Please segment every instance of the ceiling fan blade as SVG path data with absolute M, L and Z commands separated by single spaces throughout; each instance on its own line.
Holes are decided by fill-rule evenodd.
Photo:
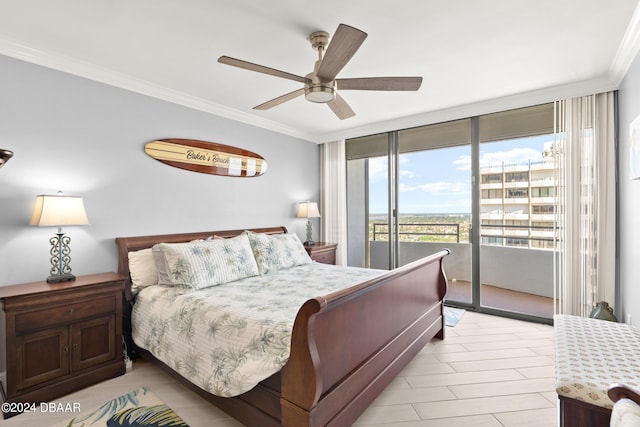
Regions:
M 343 120 L 355 116 L 354 112 L 347 103 L 340 95 L 336 93 L 334 100 L 327 103 L 327 104 L 340 120 Z
M 285 102 L 293 99 L 299 96 L 304 94 L 304 87 L 294 91 L 273 99 L 257 106 L 252 108 L 259 110 L 266 110 L 281 104 Z
M 367 33 L 350 26 L 340 23 L 327 48 L 317 73 L 317 75 L 321 80 L 326 82 L 334 80 L 337 75 L 353 56 L 367 37 Z
M 226 56 L 222 56 L 218 58 L 218 62 L 229 65 L 248 70 L 261 73 L 296 81 L 304 83 L 308 80 L 304 77 L 296 75 L 275 69 L 230 57 Z
M 422 81 L 422 77 L 371 77 L 369 78 L 359 78 L 337 79 L 337 85 L 339 90 L 367 90 L 390 91 L 415 91 L 420 88 Z

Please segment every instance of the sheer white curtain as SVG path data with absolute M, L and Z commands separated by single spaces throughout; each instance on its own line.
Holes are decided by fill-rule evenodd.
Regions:
M 556 102 L 556 139 L 554 144 L 558 177 L 558 204 L 556 212 L 558 220 L 559 236 L 556 278 L 556 297 L 559 301 L 556 307 L 556 313 L 588 316 L 595 302 L 606 301 L 613 306 L 615 302 L 616 177 L 615 144 L 614 93 L 605 93 L 560 101 Z
M 346 170 L 345 141 L 341 140 L 320 145 L 320 160 L 321 186 L 320 190 L 321 240 L 327 242 L 337 243 L 336 260 L 336 265 L 347 265 L 347 242 L 346 181 Z

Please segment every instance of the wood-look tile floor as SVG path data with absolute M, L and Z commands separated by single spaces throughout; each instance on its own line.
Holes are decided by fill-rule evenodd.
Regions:
M 550 427 L 557 426 L 557 399 L 554 382 L 553 330 L 551 326 L 492 316 L 467 311 L 456 327 L 447 327 L 445 341 L 435 340 L 428 344 L 388 387 L 358 420 L 355 426 L 414 427 L 466 426 L 483 427 Z M 237 427 L 241 425 L 149 363 L 135 362 L 132 371 L 120 377 L 106 381 L 57 400 L 63 403 L 79 402 L 83 410 L 91 409 L 113 398 L 143 386 L 147 387 L 171 407 L 192 427 Z M 48 426 L 74 415 L 62 413 L 26 413 L 0 422 L 1 427 L 27 426 L 31 427 Z

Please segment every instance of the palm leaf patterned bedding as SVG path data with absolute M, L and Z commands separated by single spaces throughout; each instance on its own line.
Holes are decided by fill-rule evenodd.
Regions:
M 249 391 L 259 382 L 280 370 L 289 358 L 291 332 L 296 314 L 303 303 L 309 299 L 343 289 L 379 275 L 385 271 L 350 267 L 341 267 L 317 263 L 312 263 L 194 291 L 187 287 L 151 286 L 144 289 L 137 296 L 132 315 L 133 339 L 138 346 L 149 351 L 157 358 L 199 387 L 217 396 L 230 397 Z

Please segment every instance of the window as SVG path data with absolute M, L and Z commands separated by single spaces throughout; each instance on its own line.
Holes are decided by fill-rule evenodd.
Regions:
M 531 241 L 531 246 L 532 248 L 543 249 L 554 249 L 555 247 L 555 243 L 553 239 L 549 238 L 532 238 Z
M 533 187 L 531 190 L 531 196 L 534 197 L 555 197 L 556 193 L 555 191 L 555 187 Z
M 482 176 L 482 183 L 485 184 L 498 183 L 502 183 L 502 174 L 487 174 Z
M 527 238 L 507 238 L 506 241 L 506 246 L 523 247 L 528 247 L 529 243 L 529 239 Z
M 532 223 L 532 227 L 536 229 L 538 229 L 542 231 L 552 231 L 554 228 L 554 223 L 549 221 L 533 221 Z
M 482 239 L 482 244 L 485 245 L 498 246 L 502 246 L 503 244 L 503 238 L 501 237 L 483 236 Z
M 502 189 L 489 189 L 487 190 L 482 190 L 482 193 L 481 198 L 484 199 L 502 199 Z
M 528 189 L 526 188 L 510 188 L 505 190 L 506 194 L 505 195 L 506 198 L 527 198 L 528 196 Z
M 555 212 L 555 205 L 532 205 L 532 214 L 554 214 Z
M 528 182 L 529 180 L 529 173 L 528 171 L 526 172 L 522 172 L 506 173 L 505 176 L 505 182 Z

